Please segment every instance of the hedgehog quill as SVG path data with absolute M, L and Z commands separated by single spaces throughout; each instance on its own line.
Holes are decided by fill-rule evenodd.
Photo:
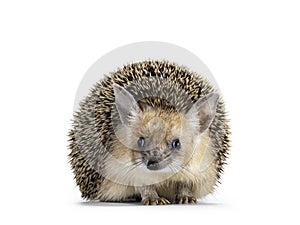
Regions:
M 77 183 L 84 199 L 115 202 L 124 202 L 134 199 L 140 200 L 144 205 L 160 205 L 172 203 L 182 204 L 195 203 L 200 198 L 212 193 L 219 182 L 228 154 L 230 146 L 230 130 L 224 104 L 217 90 L 199 74 L 189 71 L 189 69 L 167 61 L 153 61 L 149 60 L 126 65 L 95 84 L 88 95 L 81 101 L 79 110 L 74 113 L 72 128 L 69 134 L 70 162 Z

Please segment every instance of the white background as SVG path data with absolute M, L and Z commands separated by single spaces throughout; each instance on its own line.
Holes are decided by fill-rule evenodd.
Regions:
M 151 1 L 111 1 L 104 3 L 97 1 L 0 1 L 0 103 L 1 161 L 0 166 L 1 224 L 51 224 L 55 223 L 86 224 L 104 224 L 114 222 L 121 224 L 172 224 L 176 223 L 219 224 L 236 224 L 271 223 L 299 224 L 299 127 L 300 109 L 299 105 L 300 47 L 300 8 L 297 1 L 213 1 Z M 67 159 L 67 134 L 72 116 L 75 93 L 83 75 L 97 59 L 114 48 L 134 42 L 147 40 L 170 42 L 186 48 L 200 57 L 213 73 L 223 93 L 232 123 L 232 152 L 222 180 L 222 184 L 213 197 L 212 205 L 208 199 L 198 206 L 141 207 L 137 206 L 115 206 L 84 203 L 76 186 Z

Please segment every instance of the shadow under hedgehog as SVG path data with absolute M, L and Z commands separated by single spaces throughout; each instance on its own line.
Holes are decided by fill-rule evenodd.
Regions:
M 166 61 L 156 61 L 148 60 L 127 65 L 96 83 L 81 103 L 78 111 L 74 113 L 72 129 L 69 133 L 70 141 L 70 162 L 83 198 L 93 200 L 122 202 L 133 198 L 140 199 L 143 204 L 149 205 L 156 205 L 172 203 L 195 203 L 197 199 L 213 192 L 220 177 L 229 149 L 229 127 L 223 101 L 216 90 L 202 76 L 176 64 Z

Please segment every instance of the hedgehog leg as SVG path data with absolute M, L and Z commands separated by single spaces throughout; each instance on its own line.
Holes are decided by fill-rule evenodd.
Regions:
M 192 195 L 190 189 L 192 188 L 187 184 L 185 184 L 181 182 L 178 182 L 176 185 L 176 191 L 174 203 L 177 204 L 187 204 L 191 203 L 192 204 L 197 202 L 197 199 Z
M 170 203 L 166 198 L 160 197 L 158 195 L 156 191 L 154 186 L 142 186 L 144 187 L 139 187 L 138 189 L 141 195 L 142 200 L 140 201 L 145 205 L 165 205 Z

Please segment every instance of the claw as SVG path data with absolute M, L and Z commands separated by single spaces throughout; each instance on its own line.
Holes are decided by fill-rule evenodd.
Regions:
M 197 199 L 193 197 L 192 197 L 190 201 L 190 203 L 195 204 L 197 203 Z
M 183 204 L 182 203 L 183 200 L 181 196 L 180 199 L 179 197 L 177 203 L 179 204 Z
M 161 199 L 164 205 L 165 204 L 170 204 L 170 201 L 165 198 L 161 198 Z
M 143 199 L 142 202 L 143 205 L 149 205 L 149 199 Z
M 183 203 L 185 204 L 189 203 L 189 198 L 186 196 L 185 195 Z

